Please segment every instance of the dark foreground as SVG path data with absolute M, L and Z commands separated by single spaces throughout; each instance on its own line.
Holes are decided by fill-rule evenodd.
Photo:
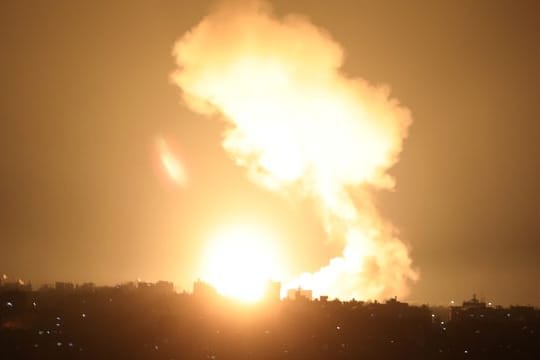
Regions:
M 445 310 L 412 306 L 392 300 L 385 304 L 352 302 L 347 303 L 304 300 L 273 302 L 248 307 L 228 303 L 224 300 L 176 293 L 158 288 L 137 289 L 116 287 L 91 290 L 22 292 L 10 291 L 0 293 L 0 359 L 257 359 L 474 359 L 540 359 L 540 320 L 538 310 L 524 307 L 508 308 L 492 308 L 474 301 L 453 309 L 452 319 L 447 321 Z

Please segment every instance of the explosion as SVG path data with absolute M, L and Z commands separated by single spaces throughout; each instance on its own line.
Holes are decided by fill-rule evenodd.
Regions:
M 411 120 L 410 111 L 391 98 L 388 86 L 372 86 L 363 79 L 347 77 L 340 69 L 344 60 L 343 48 L 325 31 L 317 27 L 304 17 L 292 14 L 278 19 L 266 3 L 258 2 L 224 3 L 176 42 L 174 52 L 178 68 L 171 78 L 182 90 L 185 101 L 192 110 L 205 115 L 220 114 L 229 125 L 224 133 L 223 146 L 238 165 L 246 169 L 251 180 L 270 190 L 289 194 L 293 192 L 312 198 L 317 205 L 323 225 L 329 236 L 344 240 L 343 252 L 315 273 L 305 273 L 284 283 L 284 289 L 300 287 L 313 290 L 314 296 L 325 295 L 342 299 L 378 299 L 394 295 L 403 296 L 408 293 L 409 284 L 419 278 L 413 267 L 408 248 L 397 236 L 396 230 L 379 215 L 372 198 L 374 189 L 394 189 L 394 180 L 386 171 L 397 162 Z
M 279 260 L 270 238 L 264 230 L 245 226 L 234 227 L 218 232 L 206 255 L 206 265 L 201 274 L 203 280 L 213 285 L 220 294 L 234 298 L 245 303 L 260 301 L 264 297 L 269 280 L 280 276 L 276 271 L 279 267 Z

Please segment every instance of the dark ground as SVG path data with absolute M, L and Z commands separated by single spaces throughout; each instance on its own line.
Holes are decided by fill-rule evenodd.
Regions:
M 384 304 L 377 303 L 309 301 L 305 300 L 273 302 L 250 306 L 234 304 L 218 298 L 204 298 L 156 288 L 115 287 L 88 290 L 49 291 L 8 291 L 0 293 L 0 359 L 259 359 L 534 359 L 540 358 L 540 312 L 536 309 L 524 307 L 505 308 L 473 307 L 455 307 L 452 320 L 446 320 L 445 308 L 431 309 L 426 306 L 412 306 L 392 300 Z

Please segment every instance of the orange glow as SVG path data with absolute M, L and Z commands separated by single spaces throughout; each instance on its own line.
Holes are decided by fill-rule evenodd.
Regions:
M 244 302 L 255 302 L 262 299 L 265 294 L 267 284 L 270 279 L 275 279 L 280 273 L 280 265 L 276 257 L 272 239 L 263 230 L 250 227 L 228 228 L 218 234 L 210 243 L 205 256 L 202 273 L 202 279 L 215 287 L 220 294 Z
M 326 295 L 343 299 L 382 299 L 389 296 L 406 296 L 410 283 L 418 280 L 418 272 L 413 268 L 407 245 L 398 238 L 397 231 L 378 213 L 372 194 L 373 190 L 394 189 L 394 180 L 388 171 L 397 161 L 411 120 L 410 111 L 390 96 L 390 89 L 383 85 L 375 86 L 360 78 L 349 77 L 341 69 L 344 59 L 344 50 L 324 30 L 318 28 L 302 17 L 290 15 L 282 19 L 275 17 L 266 3 L 257 1 L 241 7 L 224 6 L 208 16 L 176 43 L 174 52 L 179 69 L 171 77 L 180 88 L 189 108 L 206 115 L 220 113 L 228 123 L 222 145 L 238 165 L 245 168 L 251 180 L 267 189 L 287 195 L 296 193 L 314 199 L 321 216 L 322 224 L 329 236 L 343 240 L 342 253 L 314 272 L 307 272 L 286 280 L 284 288 L 312 288 L 314 296 Z M 260 276 L 257 272 L 244 275 L 246 267 L 235 263 L 223 271 L 239 272 L 238 276 Z M 236 260 L 255 259 L 260 255 L 244 256 L 239 246 L 232 251 Z M 236 280 L 227 279 L 216 283 L 235 293 Z M 231 261 L 218 258 L 219 269 L 224 268 L 222 261 Z

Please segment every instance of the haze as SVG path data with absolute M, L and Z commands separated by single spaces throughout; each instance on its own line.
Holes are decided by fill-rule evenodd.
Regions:
M 170 279 L 180 288 L 190 289 L 200 267 L 200 258 L 217 230 L 233 223 L 256 224 L 278 241 L 289 273 L 315 271 L 343 250 L 339 242 L 329 242 L 310 200 L 289 200 L 252 184 L 221 148 L 222 125 L 191 112 L 180 100 L 179 90 L 168 81 L 175 66 L 171 51 L 176 40 L 208 13 L 210 2 L 164 1 L 101 5 L 88 2 L 57 1 L 53 3 L 3 2 L 0 6 L 0 201 L 0 273 L 38 283 L 60 280 L 111 283 L 140 278 L 146 280 Z M 488 1 L 476 2 L 387 2 L 335 1 L 331 3 L 306 1 L 272 1 L 278 15 L 292 12 L 307 15 L 315 25 L 325 28 L 346 49 L 345 72 L 375 84 L 390 84 L 393 95 L 411 110 L 414 119 L 398 162 L 390 172 L 398 182 L 394 192 L 376 194 L 376 203 L 381 213 L 400 229 L 400 236 L 410 247 L 414 266 L 420 269 L 420 280 L 411 287 L 409 301 L 441 303 L 468 298 L 473 291 L 497 303 L 540 303 L 540 292 L 534 282 L 540 274 L 538 265 L 540 228 L 537 219 L 540 208 L 539 184 L 540 46 L 536 38 L 540 24 L 540 6 L 533 2 Z M 158 153 L 163 139 L 183 170 L 181 187 L 166 175 Z

